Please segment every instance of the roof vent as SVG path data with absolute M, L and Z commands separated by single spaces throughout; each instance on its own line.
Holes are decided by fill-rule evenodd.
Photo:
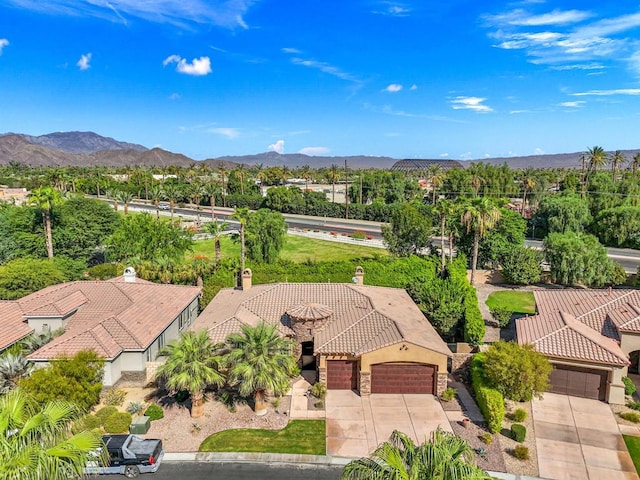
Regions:
M 135 283 L 136 277 L 136 273 L 134 268 L 132 267 L 126 267 L 123 275 L 125 283 Z

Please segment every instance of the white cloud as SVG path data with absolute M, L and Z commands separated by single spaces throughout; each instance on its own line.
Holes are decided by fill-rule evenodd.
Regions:
M 489 106 L 484 104 L 486 98 L 474 97 L 458 96 L 450 102 L 453 109 L 467 109 L 475 111 L 479 113 L 488 113 L 494 110 Z
M 282 52 L 290 54 L 300 54 L 302 53 L 299 49 L 286 47 L 281 49 Z
M 400 17 L 404 17 L 408 16 L 411 10 L 407 5 L 402 3 L 390 1 L 384 1 L 380 3 L 383 8 L 374 10 L 371 13 L 390 16 Z
M 270 151 L 274 151 L 279 154 L 284 154 L 285 150 L 285 141 L 283 140 L 279 140 L 274 143 L 275 144 L 271 144 L 267 147 L 269 152 Z
M 330 152 L 330 149 L 326 147 L 322 147 L 318 146 L 319 147 L 305 147 L 299 150 L 298 153 L 311 156 L 315 156 L 324 155 Z
M 298 57 L 294 57 L 290 60 L 293 64 L 300 65 L 322 71 L 322 72 L 336 77 L 341 79 L 356 83 L 361 83 L 361 81 L 352 75 L 348 73 L 343 71 L 337 67 L 325 62 L 318 61 L 310 59 L 303 59 Z
M 576 70 L 601 70 L 606 68 L 605 66 L 597 63 L 592 63 L 588 64 L 577 64 L 567 65 L 555 66 L 549 67 L 553 70 L 563 71 Z
M 534 113 L 530 110 L 512 110 L 508 113 L 511 114 L 515 114 L 530 113 Z
M 173 63 L 176 63 L 176 71 L 180 73 L 197 76 L 202 76 L 211 73 L 211 66 L 209 57 L 203 56 L 199 58 L 194 58 L 191 63 L 178 55 L 171 55 L 163 61 L 163 66 Z
M 534 149 L 534 154 L 537 155 L 543 155 L 545 154 L 544 150 L 538 147 Z
M 92 57 L 92 53 L 82 54 L 76 65 L 79 67 L 80 70 L 86 70 L 90 68 L 90 62 Z
M 181 98 L 181 95 L 178 93 L 173 92 L 169 97 L 170 100 L 177 100 Z
M 573 108 L 579 108 L 586 104 L 586 101 L 567 101 L 559 104 L 559 106 Z
M 466 152 L 459 155 L 459 158 L 463 160 L 469 160 L 473 158 L 472 153 L 470 152 Z
M 136 17 L 157 23 L 166 23 L 184 27 L 194 23 L 207 26 L 212 25 L 233 29 L 238 28 L 248 28 L 243 18 L 246 13 L 258 0 L 156 0 L 152 1 L 130 0 L 117 0 L 105 1 L 89 0 L 83 1 L 61 0 L 5 0 L 5 2 L 21 8 L 57 15 L 81 16 L 82 15 L 91 16 L 111 21 L 127 23 L 126 17 Z
M 393 84 L 389 84 L 384 90 L 384 91 L 392 93 L 395 93 L 401 91 L 403 88 L 403 86 L 399 84 L 397 84 L 391 83 Z
M 592 90 L 585 92 L 574 93 L 570 95 L 577 96 L 601 96 L 624 95 L 628 95 L 635 96 L 640 95 L 640 89 L 614 89 L 610 90 Z
M 230 140 L 239 137 L 240 133 L 236 128 L 222 127 L 214 127 L 207 130 L 211 133 L 217 134 L 225 137 Z
M 494 16 L 490 16 L 484 17 L 491 22 L 519 26 L 535 26 L 558 25 L 563 25 L 581 22 L 594 15 L 590 12 L 575 10 L 568 10 L 564 11 L 558 10 L 554 10 L 548 13 L 537 15 L 533 15 L 522 9 L 517 9 L 510 12 Z
M 449 154 L 447 153 L 443 153 L 439 155 L 440 158 L 444 158 L 449 157 Z
M 414 91 L 418 89 L 418 86 L 416 84 L 412 84 L 410 88 L 411 91 Z
M 4 38 L 0 38 L 0 55 L 2 55 L 2 52 L 3 48 L 9 45 L 9 43 L 8 39 Z

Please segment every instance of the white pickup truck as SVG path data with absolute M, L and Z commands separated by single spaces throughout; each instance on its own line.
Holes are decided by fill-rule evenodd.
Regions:
M 97 462 L 90 462 L 85 469 L 85 474 L 121 474 L 128 478 L 136 478 L 141 473 L 152 473 L 158 470 L 164 454 L 161 439 L 147 439 L 131 434 L 105 435 L 102 438 L 108 452 L 108 461 L 107 465 L 101 465 Z

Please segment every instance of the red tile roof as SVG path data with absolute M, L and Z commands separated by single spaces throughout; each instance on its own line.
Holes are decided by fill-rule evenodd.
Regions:
M 115 279 L 111 281 L 78 281 L 51 286 L 15 301 L 0 303 L 0 347 L 8 345 L 31 332 L 26 320 L 29 316 L 53 316 L 63 317 L 76 310 L 68 319 L 65 328 L 65 333 L 28 357 L 34 360 L 46 360 L 62 354 L 74 354 L 83 349 L 93 349 L 106 358 L 112 359 L 124 350 L 142 350 L 147 348 L 200 293 L 199 287 L 156 284 L 138 279 L 133 284 Z

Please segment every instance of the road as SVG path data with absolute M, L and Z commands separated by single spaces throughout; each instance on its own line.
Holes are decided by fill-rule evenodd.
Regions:
M 340 219 L 288 214 L 284 214 L 285 220 L 290 228 L 307 229 L 325 231 L 336 231 L 340 233 L 351 233 L 355 230 L 361 230 L 377 239 L 381 239 L 380 222 Z M 617 248 L 607 247 L 608 256 L 621 264 L 627 273 L 635 273 L 640 265 L 640 250 Z M 235 209 L 229 208 L 215 207 L 216 217 L 234 225 L 238 223 L 229 218 Z M 197 218 L 197 210 L 190 208 L 174 208 L 174 214 L 179 217 L 193 219 Z M 155 206 L 146 204 L 132 203 L 131 208 L 155 213 Z M 524 244 L 542 250 L 542 241 L 527 239 Z M 201 209 L 200 216 L 204 221 L 211 218 L 211 208 Z M 168 215 L 169 211 L 163 210 L 162 215 Z
M 142 480 L 202 480 L 207 479 L 242 480 L 298 480 L 302 478 L 306 480 L 339 480 L 342 469 L 338 467 L 310 466 L 289 466 L 262 464 L 237 463 L 173 462 L 164 462 L 155 474 L 146 474 L 138 477 Z M 118 475 L 104 475 L 106 476 L 90 477 L 99 480 L 106 479 L 113 480 L 121 480 L 125 477 Z

